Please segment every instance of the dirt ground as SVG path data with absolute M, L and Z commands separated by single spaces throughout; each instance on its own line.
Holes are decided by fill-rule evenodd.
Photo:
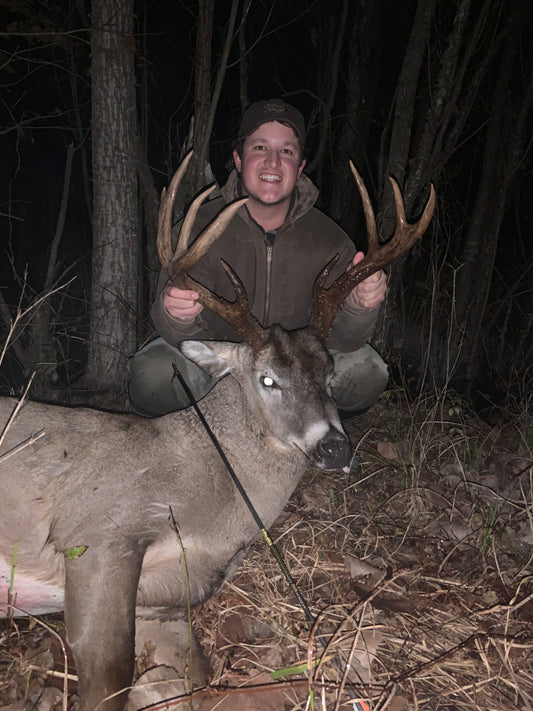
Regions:
M 307 623 L 300 603 L 262 539 L 251 548 L 241 569 L 214 597 L 194 611 L 193 625 L 210 665 L 210 685 L 193 693 L 193 706 L 203 711 L 294 711 L 301 709 L 371 711 L 530 711 L 533 707 L 533 430 L 522 420 L 489 426 L 467 413 L 459 402 L 449 398 L 410 404 L 385 400 L 346 426 L 355 447 L 351 474 L 308 472 L 271 533 L 316 623 Z M 40 620 L 20 621 L 0 633 L 0 706 L 12 709 L 76 709 L 76 693 L 63 694 L 64 670 L 61 615 Z M 153 708 L 190 708 L 191 697 L 161 703 Z M 75 670 L 69 667 L 72 693 L 75 689 Z M 140 671 L 146 659 L 137 660 Z

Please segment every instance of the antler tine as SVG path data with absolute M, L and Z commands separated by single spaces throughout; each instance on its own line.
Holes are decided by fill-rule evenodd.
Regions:
M 222 265 L 231 282 L 236 294 L 236 300 L 231 302 L 213 293 L 194 279 L 186 275 L 187 285 L 199 293 L 201 303 L 216 313 L 235 329 L 256 354 L 261 350 L 267 339 L 267 332 L 253 316 L 250 311 L 248 297 L 244 285 L 234 270 L 225 261 L 221 260 Z
M 243 284 L 232 268 L 222 260 L 222 264 L 232 284 L 236 294 L 236 301 L 230 302 L 218 296 L 190 277 L 187 272 L 198 263 L 201 258 L 224 231 L 240 207 L 247 202 L 248 198 L 241 198 L 226 206 L 202 232 L 189 248 L 189 242 L 191 233 L 199 208 L 215 187 L 210 186 L 199 194 L 191 204 L 184 218 L 178 238 L 176 250 L 172 250 L 172 225 L 173 207 L 178 190 L 192 155 L 191 150 L 185 157 L 172 179 L 168 189 L 162 191 L 158 222 L 157 248 L 161 264 L 166 270 L 172 284 L 181 288 L 188 288 L 198 292 L 201 303 L 216 313 L 233 327 L 254 350 L 260 349 L 266 338 L 266 332 L 250 313 L 247 294 Z
M 365 184 L 361 176 L 352 161 L 350 159 L 349 164 L 360 194 L 363 205 L 367 232 L 368 252 L 378 247 L 379 241 L 377 229 L 373 207 Z
M 215 186 L 210 186 L 201 192 L 191 204 L 184 218 L 180 231 L 175 252 L 172 248 L 172 222 L 174 202 L 180 185 L 192 156 L 192 149 L 185 157 L 171 180 L 168 190 L 163 189 L 161 199 L 158 220 L 157 249 L 162 266 L 166 269 L 173 284 L 177 286 L 183 286 L 186 272 L 194 266 L 226 228 L 237 211 L 248 198 L 243 198 L 225 207 L 201 234 L 192 246 L 188 248 L 191 231 L 200 207 Z
M 326 290 L 324 285 L 337 259 L 331 260 L 318 276 L 313 287 L 313 300 L 310 323 L 325 340 L 331 331 L 335 317 L 343 302 L 354 287 L 368 277 L 396 260 L 408 251 L 425 232 L 433 215 L 436 199 L 434 185 L 430 186 L 430 195 L 420 219 L 415 224 L 409 224 L 406 217 L 404 201 L 398 184 L 394 179 L 390 178 L 394 194 L 396 213 L 396 225 L 394 235 L 387 243 L 380 245 L 377 230 L 373 208 L 364 182 L 350 160 L 350 166 L 358 187 L 363 204 L 368 236 L 368 248 L 366 256 L 356 265 L 352 265 Z
M 163 188 L 161 196 L 158 218 L 157 249 L 161 265 L 168 270 L 174 256 L 171 241 L 171 237 L 173 210 L 176 195 L 191 158 L 192 154 L 192 149 L 184 158 L 178 169 L 175 173 L 167 189 Z
M 213 188 L 211 187 L 202 192 L 192 203 L 183 222 L 178 239 L 178 243 L 175 254 L 170 265 L 169 274 L 172 282 L 179 286 L 179 279 L 186 276 L 187 272 L 195 265 L 225 230 L 240 207 L 247 202 L 248 198 L 241 198 L 223 208 L 215 218 L 201 233 L 191 246 L 187 248 L 191 230 L 195 220 L 197 211 L 202 203 Z

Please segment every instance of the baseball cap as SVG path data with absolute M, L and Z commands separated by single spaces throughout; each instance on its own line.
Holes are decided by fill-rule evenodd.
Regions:
M 305 122 L 303 117 L 299 110 L 280 99 L 276 99 L 262 100 L 249 105 L 243 113 L 239 127 L 239 138 L 245 138 L 253 133 L 258 127 L 267 122 L 276 121 L 287 123 L 293 128 L 303 147 L 305 143 Z

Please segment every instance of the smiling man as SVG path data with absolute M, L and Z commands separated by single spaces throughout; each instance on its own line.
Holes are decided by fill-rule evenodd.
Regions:
M 191 272 L 191 276 L 222 297 L 233 301 L 234 293 L 219 260 L 224 259 L 240 277 L 248 293 L 251 311 L 264 327 L 277 323 L 287 329 L 300 328 L 308 324 L 312 286 L 317 275 L 335 254 L 340 254 L 330 280 L 338 277 L 350 264 L 359 262 L 364 255 L 356 250 L 352 241 L 338 225 L 315 207 L 319 191 L 304 173 L 305 122 L 296 108 L 277 98 L 252 104 L 243 114 L 233 152 L 234 168 L 222 190 L 222 197 L 210 201 L 200 208 L 194 227 L 194 234 L 198 234 L 226 204 L 245 194 L 250 199 L 241 207 L 224 233 Z M 200 305 L 197 292 L 172 287 L 163 271 L 160 276 L 158 294 L 152 308 L 152 318 L 160 336 L 136 354 L 129 362 L 129 391 L 132 408 L 140 414 L 157 415 L 188 406 L 188 400 L 176 379 L 171 381 L 172 363 L 177 363 L 197 399 L 206 394 L 215 382 L 183 357 L 176 346 L 180 341 L 191 338 L 240 340 L 236 332 L 215 314 Z M 388 370 L 380 356 L 366 343 L 373 331 L 386 290 L 386 277 L 382 270 L 357 285 L 347 297 L 337 317 L 327 345 L 335 363 L 335 372 L 331 387 L 333 397 L 339 409 L 351 413 L 365 410 L 377 400 L 387 384 Z
M 241 177 L 242 192 L 249 196 L 248 210 L 256 222 L 266 230 L 280 228 L 286 219 L 297 180 L 300 176 L 305 165 L 300 141 L 291 126 L 274 121 L 262 124 L 246 138 L 233 153 L 235 167 Z

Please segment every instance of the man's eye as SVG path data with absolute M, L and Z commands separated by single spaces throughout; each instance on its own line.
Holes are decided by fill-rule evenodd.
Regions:
M 271 377 L 267 376 L 261 376 L 260 381 L 263 386 L 264 387 L 268 389 L 272 389 L 276 387 L 276 383 L 275 382 Z

